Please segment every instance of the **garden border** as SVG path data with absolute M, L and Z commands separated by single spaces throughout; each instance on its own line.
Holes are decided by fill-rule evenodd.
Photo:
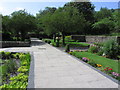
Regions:
M 103 72 L 88 64 L 84 62 L 78 58 L 74 56 L 67 53 L 69 55 L 74 58 L 75 58 L 80 62 L 84 64 L 98 72 L 109 79 L 110 79 L 114 82 L 120 85 L 120 81 L 117 80 Z

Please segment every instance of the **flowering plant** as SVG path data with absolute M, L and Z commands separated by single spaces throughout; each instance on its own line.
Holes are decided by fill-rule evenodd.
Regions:
M 112 71 L 112 75 L 115 77 L 119 77 L 120 75 L 119 73 L 113 72 Z
M 112 71 L 112 68 L 108 67 L 107 67 L 103 70 L 109 73 L 113 72 Z
M 97 64 L 96 65 L 97 67 L 101 67 L 103 65 Z
M 81 59 L 85 62 L 88 62 L 90 60 L 88 58 L 84 57 Z

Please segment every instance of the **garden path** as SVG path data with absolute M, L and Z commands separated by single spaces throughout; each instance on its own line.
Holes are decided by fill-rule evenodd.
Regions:
M 29 88 L 118 88 L 118 84 L 113 81 L 97 71 L 87 65 L 83 62 L 80 61 L 74 57 L 64 52 L 59 50 L 56 48 L 37 39 L 32 39 L 32 42 L 31 47 L 7 48 L 0 49 L 0 51 L 5 50 L 3 51 L 26 52 L 31 52 L 33 53 L 33 57 L 31 65 L 30 77 L 29 80 Z

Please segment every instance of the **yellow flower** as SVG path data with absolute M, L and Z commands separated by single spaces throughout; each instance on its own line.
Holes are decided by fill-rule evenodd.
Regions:
M 97 67 L 101 67 L 103 65 L 97 64 Z

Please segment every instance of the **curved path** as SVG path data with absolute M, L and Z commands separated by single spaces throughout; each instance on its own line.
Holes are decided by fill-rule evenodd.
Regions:
M 118 88 L 118 84 L 113 81 L 87 65 L 83 62 L 80 61 L 64 52 L 59 50 L 56 48 L 41 41 L 37 39 L 32 39 L 32 43 L 31 47 L 10 48 L 5 48 L 0 50 L 9 51 L 13 51 L 32 52 L 33 54 L 33 59 L 31 65 L 31 69 L 30 73 L 29 84 L 28 88 Z

